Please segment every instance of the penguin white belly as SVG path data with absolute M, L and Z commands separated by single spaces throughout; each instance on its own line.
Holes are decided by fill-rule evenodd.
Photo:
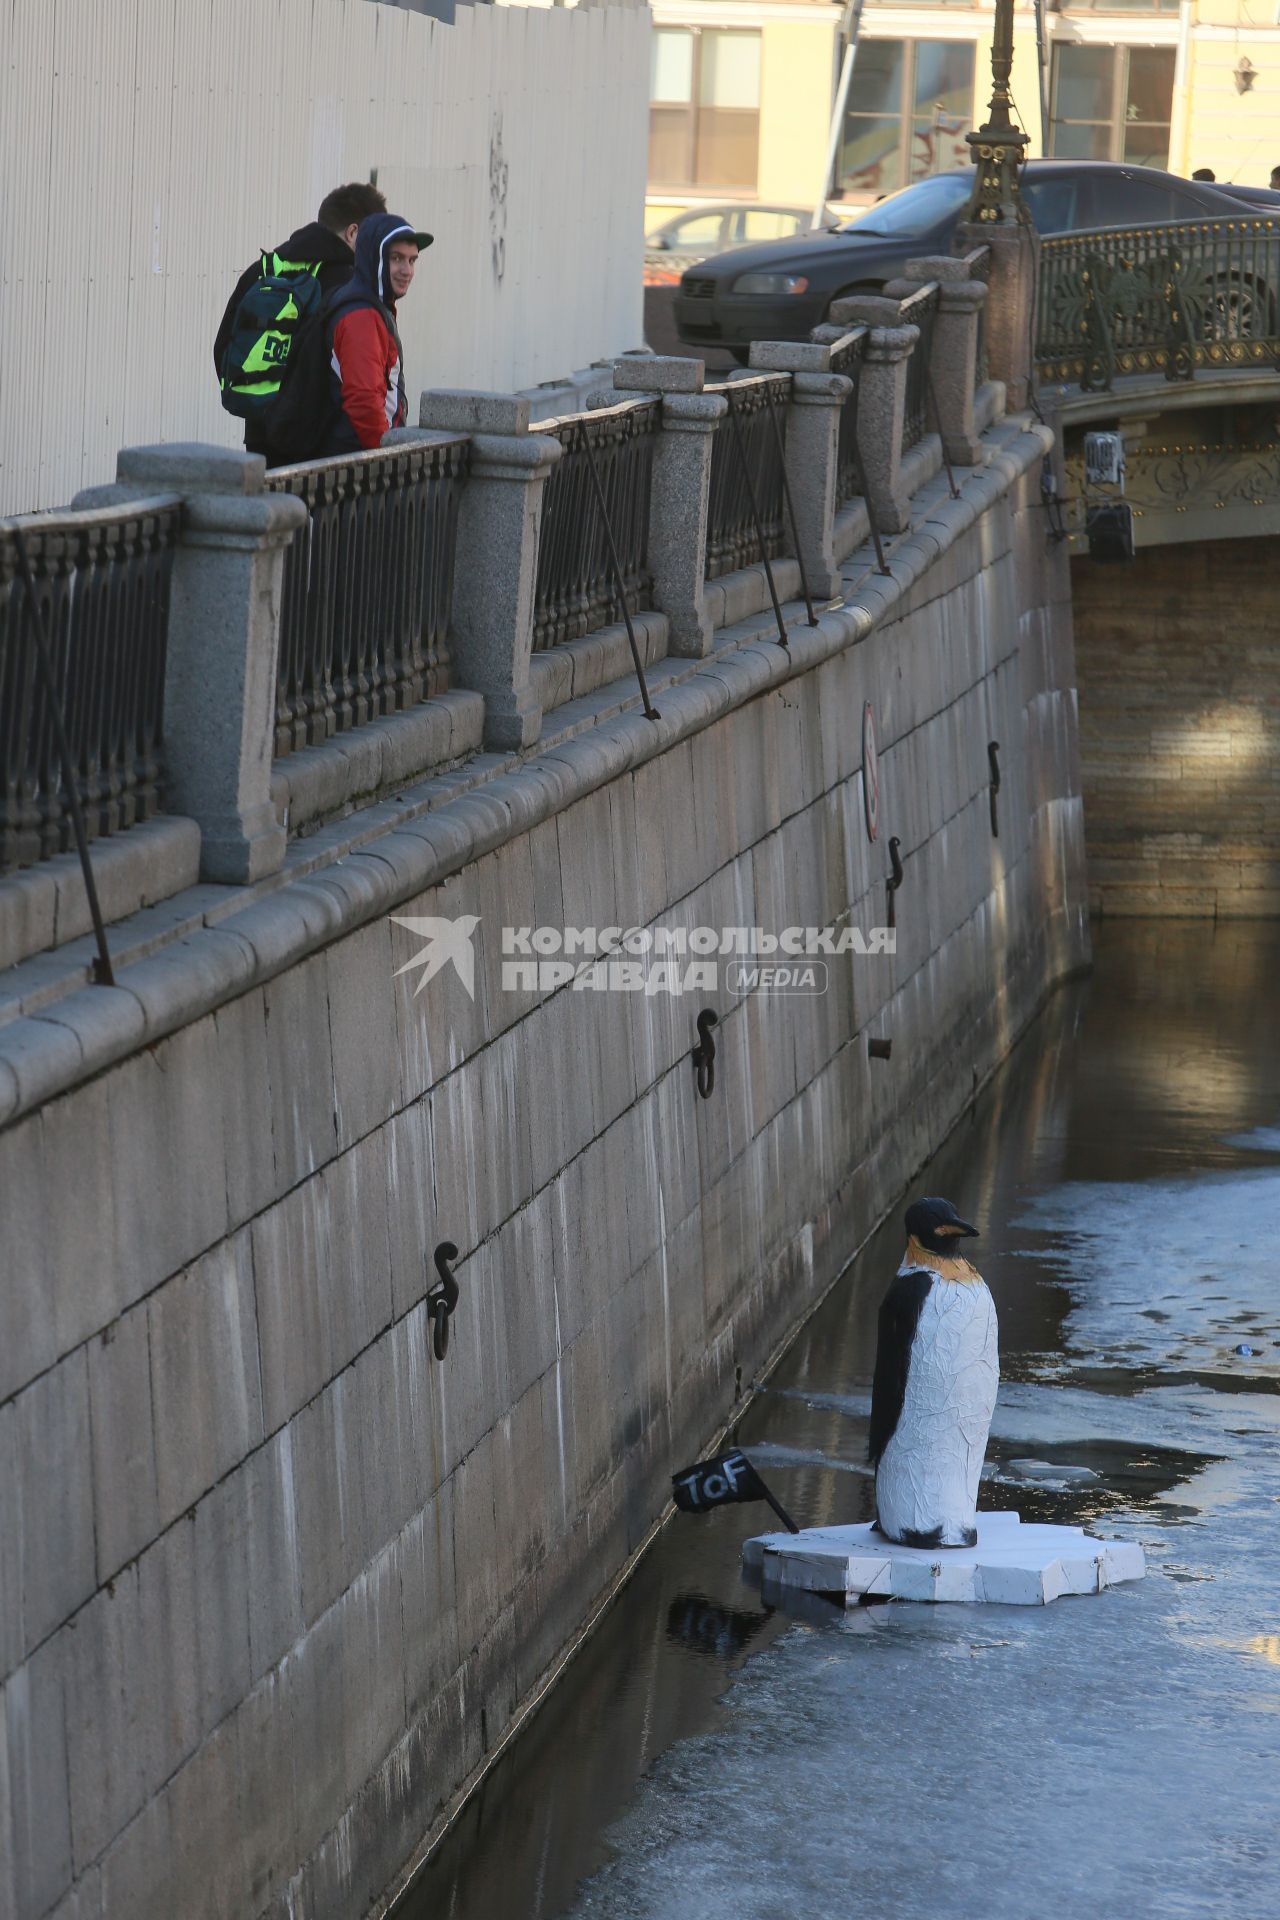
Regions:
M 952 1281 L 935 1277 L 921 1308 L 913 1339 L 901 1413 L 877 1466 L 876 1491 L 879 1526 L 887 1538 L 911 1545 L 973 1545 L 977 1494 L 999 1379 L 996 1312 L 989 1290 L 982 1280 Z

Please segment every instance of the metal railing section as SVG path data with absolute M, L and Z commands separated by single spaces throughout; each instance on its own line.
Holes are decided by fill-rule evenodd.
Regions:
M 1199 368 L 1275 367 L 1280 353 L 1280 220 L 1261 217 L 1099 230 L 1050 238 L 1042 243 L 1037 306 L 1036 364 L 1042 378 L 1091 390 L 1108 390 L 1117 375 L 1163 372 L 1169 380 L 1191 380 Z
M 789 375 L 769 374 L 708 385 L 706 391 L 724 395 L 737 418 L 738 433 L 727 418 L 719 426 L 714 437 L 711 468 L 705 577 L 709 580 L 777 556 L 784 550 L 784 471 L 767 397 L 771 392 L 778 426 L 784 433 Z M 757 535 L 751 496 L 754 489 L 763 540 Z
M 110 509 L 26 516 L 0 524 L 0 874 L 35 863 L 72 847 L 72 821 L 49 694 L 39 669 L 33 625 L 37 615 L 20 574 L 17 534 L 25 545 L 57 697 L 62 712 L 88 839 L 118 833 L 158 812 L 162 801 L 162 727 L 172 554 L 180 534 L 181 499 L 167 495 Z
M 833 345 L 830 360 L 831 371 L 849 378 L 853 388 L 842 404 L 839 422 L 836 479 L 836 509 L 864 492 L 857 433 L 859 392 L 867 328 L 858 328 Z
M 410 444 L 270 470 L 265 486 L 303 499 L 311 517 L 308 531 L 294 539 L 285 557 L 277 684 L 276 755 L 280 757 L 448 690 L 448 636 L 451 613 L 459 494 L 468 463 L 470 441 L 463 435 Z
M 650 495 L 655 443 L 661 416 L 661 400 L 646 398 L 592 411 L 536 422 L 533 432 L 559 439 L 564 451 L 545 482 L 535 596 L 533 648 L 539 651 L 588 634 L 624 617 L 609 556 L 608 534 L 591 481 L 586 442 L 590 445 L 624 581 L 627 611 L 633 614 L 652 608 L 652 579 L 648 563 Z
M 905 405 L 901 449 L 904 454 L 922 439 L 928 429 L 929 409 L 929 375 L 933 346 L 934 329 L 939 300 L 939 288 L 937 282 L 930 282 L 901 302 L 899 324 L 916 326 L 920 332 L 907 364 Z

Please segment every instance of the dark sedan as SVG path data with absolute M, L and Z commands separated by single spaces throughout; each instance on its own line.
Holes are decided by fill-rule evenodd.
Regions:
M 751 340 L 802 340 L 827 316 L 832 301 L 852 293 L 877 291 L 914 257 L 951 251 L 952 234 L 963 217 L 974 182 L 971 167 L 926 178 L 885 198 L 838 225 L 792 239 L 733 249 L 686 271 L 673 305 L 679 339 L 692 348 L 727 347 L 745 362 Z M 1248 207 L 1270 212 L 1280 208 L 1280 192 L 1194 182 L 1154 169 L 1098 161 L 1032 160 L 1023 169 L 1022 188 L 1038 230 L 1045 235 L 1120 225 L 1148 225 L 1179 220 L 1238 216 Z

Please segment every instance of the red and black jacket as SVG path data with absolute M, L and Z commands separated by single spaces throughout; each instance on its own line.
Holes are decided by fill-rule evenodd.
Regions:
M 357 237 L 354 269 L 349 280 L 326 304 L 333 398 L 338 412 L 323 452 L 332 455 L 378 447 L 387 429 L 404 424 L 407 416 L 402 349 L 386 265 L 386 251 L 393 240 L 407 235 L 423 239 L 401 217 L 382 213 L 363 220 Z

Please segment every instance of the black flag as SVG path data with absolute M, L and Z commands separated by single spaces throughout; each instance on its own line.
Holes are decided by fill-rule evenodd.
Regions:
M 678 1509 L 692 1513 L 704 1513 L 716 1506 L 740 1502 L 766 1501 L 783 1521 L 789 1532 L 799 1532 L 798 1528 L 766 1486 L 754 1467 L 739 1449 L 732 1449 L 711 1460 L 699 1463 L 672 1476 L 673 1500 Z

